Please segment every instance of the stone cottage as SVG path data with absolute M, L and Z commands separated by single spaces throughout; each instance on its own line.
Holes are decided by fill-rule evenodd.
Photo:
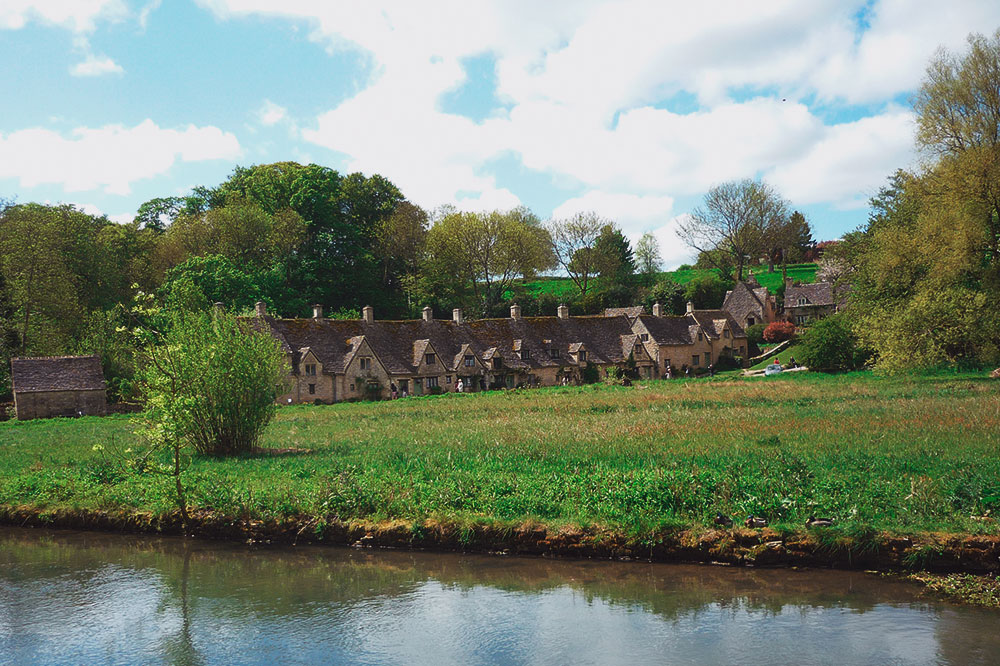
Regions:
M 523 317 L 517 304 L 511 307 L 510 317 L 466 321 L 459 309 L 453 311 L 451 320 L 435 319 L 430 308 L 425 308 L 421 320 L 375 320 L 373 308 L 365 306 L 361 320 L 333 320 L 323 318 L 321 306 L 315 306 L 313 319 L 282 319 L 269 316 L 261 303 L 254 321 L 278 339 L 288 358 L 291 376 L 291 391 L 278 399 L 284 403 L 331 402 L 354 399 L 389 397 L 394 386 L 398 395 L 420 395 L 443 391 L 454 392 L 461 380 L 464 392 L 495 388 L 546 386 L 580 382 L 591 365 L 602 375 L 611 366 L 633 369 L 639 376 L 654 377 L 656 365 L 626 316 L 605 317 L 601 316 L 570 317 L 567 306 L 560 306 L 555 317 Z
M 16 417 L 21 420 L 62 416 L 103 415 L 107 412 L 106 386 L 99 355 L 74 356 L 15 358 L 11 361 L 12 380 Z
M 732 315 L 724 310 L 695 310 L 689 302 L 687 312 L 680 316 L 664 316 L 662 306 L 654 304 L 653 315 L 641 315 L 634 321 L 633 328 L 655 364 L 655 376 L 665 376 L 668 366 L 676 373 L 686 367 L 706 368 L 711 364 L 718 364 L 721 358 L 740 359 L 741 364 L 747 359 L 748 343 L 745 331 Z
M 731 314 L 744 330 L 756 324 L 770 324 L 778 319 L 777 303 L 775 297 L 752 276 L 748 280 L 737 282 L 733 289 L 727 292 L 721 309 Z
M 828 282 L 819 282 L 811 284 L 794 284 L 790 278 L 787 278 L 784 299 L 784 314 L 786 319 L 797 325 L 802 325 L 835 313 L 838 309 L 838 302 L 833 285 Z

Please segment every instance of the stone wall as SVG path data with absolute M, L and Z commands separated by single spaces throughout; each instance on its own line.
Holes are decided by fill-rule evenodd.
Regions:
M 31 393 L 15 393 L 15 407 L 16 417 L 20 420 L 26 420 L 38 418 L 48 418 L 58 416 L 103 415 L 107 413 L 106 394 L 105 390 L 91 390 L 87 391 L 47 391 Z

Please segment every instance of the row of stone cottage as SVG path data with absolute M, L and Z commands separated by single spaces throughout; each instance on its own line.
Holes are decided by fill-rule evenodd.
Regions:
M 461 310 L 455 309 L 451 320 L 434 319 L 430 308 L 424 308 L 422 320 L 375 320 L 373 307 L 364 307 L 362 320 L 324 319 L 321 305 L 315 305 L 312 319 L 282 319 L 269 316 L 263 303 L 257 303 L 255 322 L 278 339 L 290 363 L 291 391 L 278 399 L 283 403 L 328 402 L 367 398 L 388 398 L 393 386 L 399 394 L 420 395 L 440 391 L 454 391 L 460 379 L 466 390 L 528 386 L 551 386 L 582 381 L 587 366 L 595 366 L 602 377 L 609 367 L 634 367 L 639 377 L 650 378 L 664 377 L 669 366 L 676 373 L 687 367 L 706 368 L 723 357 L 746 359 L 748 342 L 744 330 L 731 315 L 721 310 L 694 310 L 689 303 L 686 315 L 665 317 L 657 304 L 652 315 L 641 314 L 641 309 L 627 309 L 608 316 L 570 316 L 567 306 L 559 306 L 556 316 L 524 317 L 517 305 L 511 307 L 510 318 L 464 320 Z

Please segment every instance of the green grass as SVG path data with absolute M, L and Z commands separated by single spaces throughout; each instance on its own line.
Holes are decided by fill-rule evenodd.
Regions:
M 571 279 L 566 277 L 543 277 L 524 284 L 529 294 L 536 296 L 545 293 L 550 293 L 560 297 L 571 298 L 578 294 L 578 289 Z M 659 273 L 657 279 L 670 279 L 680 284 L 685 284 L 697 278 L 718 273 L 718 269 L 693 269 L 689 270 L 679 270 Z M 773 273 L 768 273 L 766 267 L 753 267 L 753 273 L 761 285 L 768 288 L 771 293 L 775 293 L 782 283 L 782 274 L 779 266 Z M 787 275 L 797 282 L 810 283 L 814 282 L 817 269 L 817 265 L 813 263 L 788 265 Z
M 308 449 L 306 454 L 232 459 L 195 458 L 184 476 L 192 505 L 234 517 L 453 521 L 462 524 L 510 524 L 533 520 L 549 526 L 603 527 L 639 537 L 685 526 L 709 526 L 717 511 L 737 517 L 764 515 L 776 525 L 800 528 L 810 514 L 834 516 L 839 528 L 863 534 L 875 529 L 909 533 L 931 531 L 999 533 L 995 522 L 973 518 L 1000 512 L 1000 382 L 962 373 L 886 378 L 864 373 L 830 376 L 803 373 L 767 380 L 682 380 L 649 382 L 630 388 L 598 385 L 406 399 L 391 402 L 284 407 L 266 434 L 266 446 Z M 47 510 L 147 511 L 162 515 L 174 509 L 168 478 L 124 473 L 106 453 L 136 445 L 128 417 L 0 423 L 0 505 Z
M 802 354 L 798 349 L 799 345 L 793 343 L 773 357 L 760 362 L 751 367 L 750 369 L 755 370 L 763 369 L 768 365 L 773 364 L 776 358 L 781 365 L 787 364 L 792 357 L 800 356 Z

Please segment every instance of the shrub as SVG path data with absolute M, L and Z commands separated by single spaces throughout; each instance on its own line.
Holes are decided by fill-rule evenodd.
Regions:
M 847 371 L 861 368 L 867 363 L 869 355 L 860 348 L 856 337 L 844 315 L 839 313 L 816 322 L 802 334 L 798 348 L 799 360 L 810 369 L 824 371 Z
M 600 377 L 598 367 L 592 363 L 588 363 L 581 373 L 582 382 L 586 384 L 592 384 L 600 381 Z
M 234 316 L 220 312 L 180 312 L 169 314 L 165 331 L 157 335 L 157 343 L 148 349 L 148 361 L 140 366 L 139 377 L 146 394 L 149 421 L 144 433 L 151 443 L 171 448 L 190 446 L 201 454 L 220 455 L 243 453 L 252 450 L 275 412 L 275 399 L 287 373 L 286 363 L 277 341 L 268 334 L 242 323 Z
M 768 325 L 763 331 L 762 336 L 764 341 L 773 343 L 780 342 L 791 339 L 794 335 L 796 330 L 793 323 L 784 321 L 777 321 Z
M 764 339 L 765 324 L 754 324 L 746 329 L 748 341 L 755 344 L 760 344 Z

